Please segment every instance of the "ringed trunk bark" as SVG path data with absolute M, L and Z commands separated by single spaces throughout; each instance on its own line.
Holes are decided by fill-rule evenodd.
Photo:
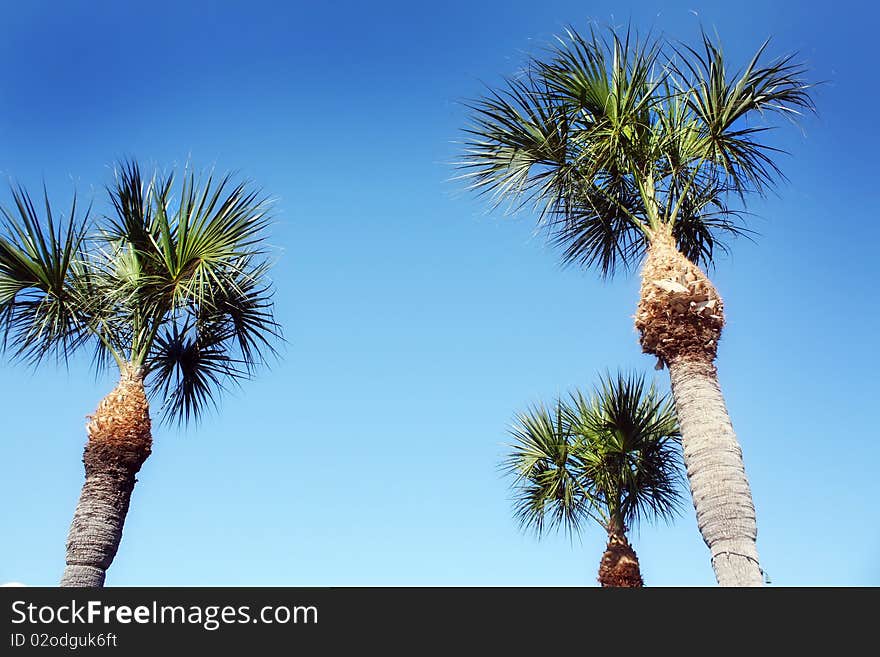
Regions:
M 609 538 L 606 549 L 600 563 L 598 581 L 602 587 L 640 588 L 644 586 L 637 556 L 628 541 L 622 529 L 612 527 L 608 532 Z
M 66 553 L 66 566 L 59 585 L 71 587 L 103 587 L 106 572 L 116 555 L 135 482 L 135 476 L 151 451 L 151 425 L 141 370 L 132 368 L 122 373 L 118 385 L 100 403 L 87 424 L 88 439 L 83 456 L 86 478 L 68 535 Z
M 755 511 L 739 445 L 727 412 L 718 382 L 716 368 L 712 363 L 675 359 L 669 365 L 672 388 L 683 439 L 684 458 L 700 531 L 711 552 L 713 566 L 719 584 L 723 586 L 762 586 L 763 580 L 756 545 L 757 529 Z
M 699 529 L 710 551 L 716 579 L 721 586 L 762 586 L 763 580 L 756 545 L 757 528 L 754 506 L 739 445 L 719 386 L 714 360 L 724 323 L 723 301 L 704 273 L 679 252 L 671 235 L 659 233 L 653 236 L 642 273 L 641 296 L 636 317 L 642 348 L 669 368 L 674 401 L 681 429 L 684 458 Z

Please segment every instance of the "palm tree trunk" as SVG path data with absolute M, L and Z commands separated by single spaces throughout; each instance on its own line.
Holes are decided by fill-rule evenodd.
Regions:
M 640 565 L 636 554 L 626 538 L 622 521 L 618 519 L 612 519 L 611 526 L 608 531 L 609 538 L 606 549 L 600 563 L 598 581 L 602 587 L 640 588 L 644 586 L 640 571 Z
M 696 511 L 698 527 L 712 554 L 712 562 L 718 582 L 723 586 L 761 586 L 763 581 L 756 545 L 757 529 L 755 511 L 739 445 L 727 412 L 718 382 L 716 367 L 711 363 L 674 359 L 669 365 L 673 394 L 682 434 L 684 458 Z
M 731 423 L 718 382 L 714 359 L 724 323 L 723 301 L 705 274 L 678 251 L 671 234 L 659 233 L 653 236 L 642 273 L 641 297 L 635 320 L 643 350 L 658 357 L 659 361 L 669 367 L 675 404 L 681 428 L 684 457 L 699 529 L 711 553 L 712 563 L 718 583 L 723 586 L 762 586 L 763 580 L 756 545 L 757 528 L 754 506 L 738 442 Z
M 61 586 L 82 587 L 103 587 L 106 572 L 116 555 L 135 482 L 135 476 L 151 451 L 151 427 L 148 404 L 143 383 L 142 373 L 136 369 L 130 368 L 123 372 L 116 388 L 103 399 L 87 425 L 88 440 L 83 456 L 86 478 L 68 535 L 66 565 L 61 581 Z

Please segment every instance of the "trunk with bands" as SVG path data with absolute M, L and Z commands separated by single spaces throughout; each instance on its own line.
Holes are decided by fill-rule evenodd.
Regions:
M 132 368 L 123 373 L 116 388 L 103 399 L 87 425 L 88 440 L 83 456 L 86 478 L 68 535 L 66 565 L 61 581 L 61 586 L 84 587 L 103 587 L 106 572 L 116 555 L 135 482 L 135 476 L 151 451 L 151 424 L 141 371 Z
M 684 458 L 699 529 L 711 553 L 712 563 L 718 583 L 723 586 L 762 586 L 763 580 L 756 545 L 757 528 L 754 505 L 746 476 L 740 447 L 728 415 L 713 363 L 724 323 L 723 301 L 704 273 L 678 251 L 671 235 L 659 233 L 653 236 L 642 273 L 641 295 L 635 321 L 643 351 L 654 355 L 669 368 L 675 405 L 681 429 Z
M 713 566 L 719 583 L 723 586 L 761 586 L 763 582 L 756 546 L 757 526 L 750 488 L 745 473 L 740 447 L 729 418 L 717 379 L 717 373 L 713 364 L 674 359 L 669 365 L 673 393 L 682 434 L 684 458 L 695 506 L 698 526 L 711 552 Z

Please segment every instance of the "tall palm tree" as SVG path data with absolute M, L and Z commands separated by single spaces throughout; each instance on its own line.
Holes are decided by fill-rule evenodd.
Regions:
M 699 265 L 709 266 L 718 250 L 726 250 L 722 237 L 743 233 L 742 203 L 749 192 L 762 194 L 782 175 L 772 158 L 778 151 L 766 141 L 768 127 L 761 120 L 772 115 L 792 118 L 813 107 L 803 69 L 791 56 L 765 62 L 766 41 L 742 70 L 732 74 L 719 44 L 704 33 L 699 48 L 609 30 L 605 36 L 592 29 L 587 37 L 570 28 L 542 58 L 532 56 L 523 72 L 469 105 L 472 119 L 461 164 L 471 188 L 513 209 L 532 205 L 552 242 L 561 248 L 564 262 L 594 268 L 606 278 L 643 260 L 641 292 L 635 319 L 643 351 L 658 357 L 658 369 L 667 365 L 683 437 L 684 455 L 700 532 L 709 548 L 717 580 L 722 585 L 761 585 L 755 511 L 739 445 L 719 387 L 714 360 L 725 319 L 722 298 Z
M 14 208 L 3 208 L 0 235 L 0 319 L 5 347 L 16 357 L 36 365 L 50 355 L 63 358 L 83 348 L 92 347 L 97 368 L 117 367 L 120 381 L 89 417 L 83 461 L 86 477 L 69 532 L 62 586 L 103 586 L 106 571 L 116 555 L 137 474 L 152 449 L 149 397 L 161 401 L 164 421 L 192 422 L 217 401 L 221 390 L 251 376 L 281 333 L 274 319 L 265 248 L 268 203 L 244 183 L 232 186 L 229 176 L 216 180 L 210 176 L 201 183 L 192 172 L 183 176 L 179 191 L 173 194 L 174 176 L 155 175 L 146 182 L 135 162 L 121 164 L 114 185 L 108 189 L 113 212 L 94 223 L 74 205 L 66 222 L 55 219 L 47 198 L 41 211 L 22 187 L 13 190 Z
M 584 521 L 597 521 L 607 531 L 608 543 L 600 563 L 598 580 L 603 587 L 642 587 L 643 582 L 637 556 L 626 536 L 627 530 L 640 519 L 655 518 L 669 519 L 679 510 L 681 475 L 680 433 L 671 401 L 657 392 L 653 385 L 646 388 L 643 376 L 617 374 L 616 378 L 604 377 L 589 399 L 578 391 L 567 401 L 558 400 L 553 409 L 537 406 L 518 416 L 511 431 L 515 441 L 503 467 L 516 477 L 516 515 L 523 527 L 534 529 L 539 535 L 547 528 L 563 526 L 569 533 L 579 530 Z

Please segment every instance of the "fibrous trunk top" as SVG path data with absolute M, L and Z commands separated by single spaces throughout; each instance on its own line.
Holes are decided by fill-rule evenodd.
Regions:
M 101 400 L 95 413 L 89 417 L 87 427 L 88 441 L 86 457 L 86 468 L 120 467 L 131 473 L 137 472 L 151 452 L 151 424 L 148 401 L 145 392 L 142 375 L 139 369 L 127 368 L 122 373 L 118 385 Z
M 598 581 L 602 587 L 640 588 L 644 586 L 636 553 L 632 548 L 625 537 L 621 535 L 610 535 L 607 547 L 600 564 Z
M 723 301 L 708 278 L 698 267 L 679 252 L 671 235 L 658 234 L 652 239 L 642 271 L 641 293 L 634 324 L 640 334 L 640 342 L 644 352 L 657 356 L 666 364 L 678 359 L 712 362 L 715 357 L 718 343 L 724 323 Z

